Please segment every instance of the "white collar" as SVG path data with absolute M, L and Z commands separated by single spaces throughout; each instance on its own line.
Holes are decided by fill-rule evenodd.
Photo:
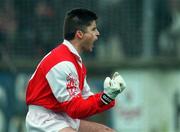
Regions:
M 75 48 L 69 41 L 64 39 L 63 44 L 67 46 L 70 51 L 75 55 L 77 56 L 79 61 L 82 62 L 82 60 L 79 54 Z

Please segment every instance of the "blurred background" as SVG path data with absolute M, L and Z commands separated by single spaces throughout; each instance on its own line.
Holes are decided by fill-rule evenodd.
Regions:
M 118 96 L 116 107 L 108 111 L 90 118 L 90 120 L 96 121 L 112 127 L 119 132 L 180 132 L 180 39 L 180 0 L 0 0 L 0 132 L 26 132 L 24 122 L 25 116 L 27 109 L 25 103 L 25 89 L 28 81 L 36 66 L 43 56 L 63 41 L 62 34 L 62 26 L 65 12 L 72 8 L 81 7 L 90 9 L 96 12 L 99 17 L 98 22 L 98 28 L 101 34 L 99 39 L 95 45 L 94 52 L 82 55 L 85 65 L 87 66 L 88 74 L 87 78 L 93 92 L 97 92 L 103 90 L 103 81 L 105 77 L 111 75 L 115 71 L 119 71 L 127 82 L 128 87 L 122 94 Z

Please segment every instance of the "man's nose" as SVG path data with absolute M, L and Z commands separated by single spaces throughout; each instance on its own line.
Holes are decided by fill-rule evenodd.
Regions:
M 98 29 L 96 35 L 99 36 L 100 35 L 100 31 L 99 33 Z

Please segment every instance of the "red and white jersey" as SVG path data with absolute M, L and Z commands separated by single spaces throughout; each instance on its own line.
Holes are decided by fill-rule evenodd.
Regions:
M 27 105 L 37 105 L 51 110 L 55 112 L 63 112 L 67 113 L 70 117 L 75 118 L 85 118 L 100 112 L 104 111 L 113 107 L 115 102 L 113 100 L 110 104 L 106 105 L 102 103 L 101 98 L 102 93 L 93 94 L 90 90 L 90 88 L 86 80 L 86 69 L 83 63 L 81 58 L 76 50 L 70 42 L 64 39 L 64 42 L 54 49 L 44 57 L 37 67 L 36 71 L 34 73 L 29 81 L 27 88 L 26 95 L 26 101 Z

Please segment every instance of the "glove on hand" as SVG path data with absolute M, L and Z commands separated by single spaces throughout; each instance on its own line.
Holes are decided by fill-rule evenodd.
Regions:
M 113 75 L 112 79 L 111 81 L 110 77 L 106 77 L 105 81 L 104 82 L 104 92 L 101 98 L 101 99 L 105 104 L 109 104 L 112 100 L 116 98 L 116 96 L 120 93 L 126 88 L 126 84 L 123 78 L 122 78 L 118 72 L 115 72 Z
M 118 83 L 119 83 L 120 87 L 120 90 L 119 88 L 120 92 L 121 93 L 126 87 L 126 83 L 122 77 L 118 72 L 115 72 L 113 75 L 112 80 L 113 80 Z

